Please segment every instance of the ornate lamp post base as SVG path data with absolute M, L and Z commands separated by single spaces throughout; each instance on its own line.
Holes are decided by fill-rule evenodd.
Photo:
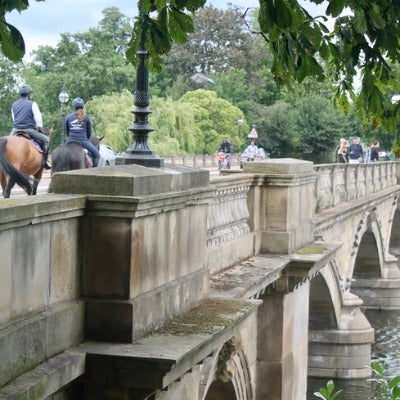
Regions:
M 121 165 L 138 164 L 147 167 L 156 168 L 160 168 L 164 167 L 164 160 L 157 156 L 155 153 L 151 152 L 147 153 L 143 152 L 130 152 L 126 151 L 114 160 L 116 165 Z

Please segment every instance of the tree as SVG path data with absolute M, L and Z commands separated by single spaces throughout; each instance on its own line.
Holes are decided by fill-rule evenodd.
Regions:
M 17 90 L 17 81 L 19 77 L 19 71 L 20 63 L 17 64 L 7 59 L 3 56 L 0 56 L 0 136 L 6 135 L 10 132 L 12 127 L 11 108 L 12 103 L 18 98 Z
M 391 70 L 386 60 L 398 62 L 400 58 L 400 3 L 392 0 L 330 0 L 326 2 L 325 15 L 336 18 L 335 27 L 331 33 L 326 25 L 326 16 L 312 17 L 302 6 L 298 0 L 260 0 L 258 19 L 260 29 L 259 33 L 264 37 L 273 57 L 272 71 L 276 80 L 285 83 L 291 76 L 301 82 L 306 76 L 313 76 L 323 80 L 330 72 L 338 83 L 336 97 L 338 104 L 348 104 L 350 96 L 359 102 L 360 107 L 387 120 L 391 120 L 400 114 L 400 107 L 392 105 L 385 94 L 384 86 L 393 85 Z M 193 31 L 193 21 L 190 13 L 205 5 L 206 0 L 189 0 L 185 1 L 171 0 L 141 0 L 139 4 L 140 14 L 135 24 L 134 33 L 127 55 L 134 62 L 138 62 L 136 53 L 142 31 L 149 31 L 147 43 L 151 65 L 159 67 L 161 63 L 161 55 L 169 52 L 173 43 L 182 43 L 186 41 L 189 33 Z M 352 82 L 359 68 L 362 75 L 361 95 L 356 99 Z M 320 4 L 321 0 L 311 0 L 311 3 Z M 345 9 L 350 12 L 343 15 Z
M 187 104 L 193 110 L 195 123 L 197 127 L 201 130 L 201 142 L 198 143 L 198 148 L 197 153 L 210 154 L 214 154 L 223 138 L 229 138 L 233 145 L 235 151 L 240 151 L 245 142 L 245 136 L 244 132 L 247 132 L 248 126 L 246 122 L 241 133 L 236 124 L 238 119 L 244 119 L 244 115 L 242 111 L 227 101 L 223 99 L 218 98 L 215 92 L 209 91 L 203 89 L 199 89 L 183 95 L 179 102 Z
M 391 104 L 385 93 L 385 86 L 393 85 L 393 76 L 388 61 L 400 62 L 400 2 L 390 0 L 330 0 L 326 2 L 325 15 L 336 18 L 335 27 L 331 33 L 325 24 L 326 16 L 312 17 L 298 0 L 260 0 L 260 7 L 258 18 L 260 33 L 264 38 L 274 58 L 272 69 L 275 79 L 284 83 L 290 75 L 301 81 L 307 76 L 314 76 L 322 80 L 328 72 L 332 73 L 338 83 L 337 96 L 338 103 L 347 104 L 349 95 L 354 97 L 353 79 L 360 68 L 362 76 L 361 93 L 357 100 L 362 107 L 368 111 L 388 120 L 400 115 L 400 106 Z M 191 14 L 205 5 L 206 0 L 140 0 L 138 4 L 140 13 L 136 21 L 130 43 L 126 55 L 134 63 L 138 62 L 137 52 L 142 32 L 148 32 L 146 44 L 149 51 L 150 65 L 160 68 L 161 56 L 169 52 L 173 43 L 184 43 L 193 29 L 193 20 Z M 23 39 L 18 29 L 6 22 L 5 14 L 15 9 L 21 11 L 29 6 L 28 0 L 3 0 L 0 6 L 0 39 L 2 52 L 9 58 L 15 60 L 21 59 L 25 51 Z M 321 4 L 321 0 L 309 0 L 315 4 Z M 348 11 L 347 15 L 343 15 L 344 10 Z

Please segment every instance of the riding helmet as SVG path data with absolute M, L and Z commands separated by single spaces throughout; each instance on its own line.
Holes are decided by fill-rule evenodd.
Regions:
M 72 105 L 74 109 L 84 108 L 84 101 L 80 98 L 76 98 L 72 101 Z
M 19 93 L 21 96 L 24 95 L 28 95 L 32 93 L 33 92 L 32 88 L 28 85 L 26 84 L 22 84 L 24 85 L 21 85 L 19 89 Z

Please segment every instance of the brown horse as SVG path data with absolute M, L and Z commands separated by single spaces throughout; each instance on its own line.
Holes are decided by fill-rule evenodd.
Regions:
M 42 152 L 30 141 L 22 137 L 14 136 L 6 136 L 0 138 L 0 182 L 3 192 L 4 198 L 9 198 L 13 187 L 16 183 L 23 188 L 28 195 L 36 195 L 39 182 L 42 176 L 43 170 L 42 162 L 43 158 Z M 33 176 L 33 183 L 32 185 L 28 176 Z M 51 136 L 51 130 L 49 130 L 47 135 Z
M 91 161 L 88 157 L 87 153 L 83 148 L 80 143 L 76 142 L 71 142 L 71 143 L 59 145 L 52 153 L 51 172 L 51 181 L 48 190 L 50 194 L 53 190 L 53 173 L 60 172 L 79 169 L 88 168 L 92 166 Z M 92 135 L 89 140 L 99 150 L 99 145 L 103 137 L 98 138 Z

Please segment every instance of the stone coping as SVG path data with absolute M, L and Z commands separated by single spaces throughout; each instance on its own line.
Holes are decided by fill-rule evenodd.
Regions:
M 68 350 L 52 358 L 35 368 L 21 375 L 9 384 L 0 389 L 0 400 L 42 400 L 46 399 L 54 393 L 80 376 L 84 374 L 85 370 L 86 355 L 84 353 Z
M 44 220 L 54 220 L 70 218 L 83 215 L 86 204 L 86 197 L 75 195 L 63 195 L 46 194 L 38 196 L 29 196 L 21 198 L 0 199 L 0 230 L 8 229 L 12 227 L 40 223 Z
M 167 164 L 162 168 L 151 168 L 133 164 L 131 165 L 118 165 L 61 172 L 53 174 L 53 192 L 58 193 L 87 194 L 93 194 L 115 196 L 140 196 L 204 187 L 208 186 L 209 182 L 209 171 L 197 169 L 192 167 Z
M 376 193 L 370 194 L 361 198 L 346 202 L 322 211 L 314 216 L 312 220 L 316 231 L 327 229 L 331 227 L 332 225 L 337 224 L 350 217 L 354 216 L 354 211 L 360 212 L 364 207 L 370 209 L 372 209 L 375 205 L 383 200 L 387 200 L 391 195 L 400 193 L 400 185 L 396 185 L 385 189 Z
M 119 384 L 130 387 L 138 387 L 154 389 L 162 389 L 178 379 L 193 367 L 214 352 L 219 351 L 223 344 L 237 334 L 248 318 L 256 312 L 259 302 L 253 301 L 218 299 L 207 299 L 203 303 L 189 311 L 174 318 L 162 328 L 154 333 L 131 344 L 126 344 L 91 342 L 84 342 L 76 349 L 87 354 L 87 370 L 83 378 L 86 382 L 98 384 Z
M 281 276 L 286 276 L 292 280 L 287 289 L 292 291 L 296 285 L 307 279 L 311 279 L 317 272 L 333 258 L 341 245 L 337 243 L 319 242 L 315 242 L 296 250 L 297 251 L 289 255 L 278 255 L 262 254 L 251 258 L 217 273 L 211 276 L 210 281 L 210 296 L 229 298 L 249 298 L 258 297 L 264 293 L 267 287 L 278 280 Z
M 250 163 L 245 163 L 243 167 L 243 171 L 252 173 L 273 174 L 287 174 L 294 175 L 312 172 L 314 164 L 312 162 L 308 161 L 290 158 L 280 158 L 278 159 L 267 159 L 260 161 L 254 161 Z

